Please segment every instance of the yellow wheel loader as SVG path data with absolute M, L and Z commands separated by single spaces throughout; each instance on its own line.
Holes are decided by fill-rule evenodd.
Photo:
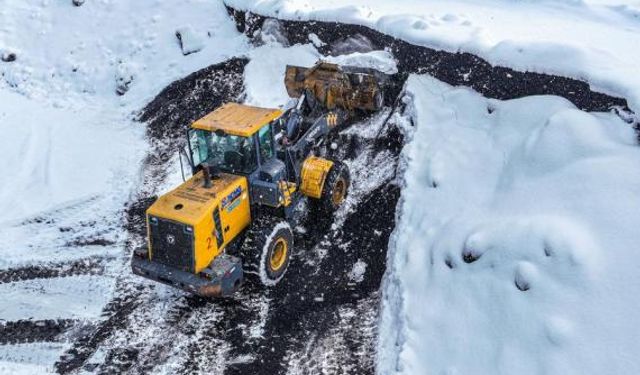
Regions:
M 382 107 L 387 76 L 375 70 L 341 66 L 320 62 L 310 69 L 287 65 L 284 83 L 292 100 L 286 110 L 261 108 L 235 103 L 227 103 L 193 123 L 187 133 L 187 148 L 184 152 L 194 175 L 181 185 L 156 200 L 147 211 L 148 247 L 134 250 L 131 267 L 135 274 L 207 297 L 228 296 L 238 289 L 246 277 L 267 286 L 275 285 L 285 275 L 294 247 L 295 210 L 305 198 L 322 215 L 330 215 L 345 201 L 350 185 L 349 169 L 339 161 L 322 158 L 317 151 L 331 131 L 348 122 L 357 111 L 376 111 Z

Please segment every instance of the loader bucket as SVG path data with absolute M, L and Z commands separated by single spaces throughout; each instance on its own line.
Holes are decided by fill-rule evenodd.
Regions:
M 285 85 L 289 96 L 298 99 L 304 92 L 307 96 L 311 96 L 310 101 L 318 104 L 327 109 L 332 110 L 337 107 L 348 110 L 377 111 L 384 105 L 384 95 L 383 88 L 388 78 L 385 74 L 371 69 L 337 65 L 321 61 L 310 68 L 295 66 L 287 66 L 285 76 Z

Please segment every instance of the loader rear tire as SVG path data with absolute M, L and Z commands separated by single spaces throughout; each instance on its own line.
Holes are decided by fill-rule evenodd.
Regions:
M 324 216 L 330 216 L 343 204 L 347 196 L 350 185 L 350 174 L 348 168 L 344 163 L 337 161 L 333 161 L 333 165 L 329 171 L 325 181 L 320 199 L 312 199 L 312 204 L 315 210 Z
M 243 261 L 244 271 L 247 279 L 256 284 L 260 284 L 270 287 L 276 285 L 283 277 L 288 267 L 293 247 L 293 232 L 289 223 L 281 218 L 267 215 L 258 217 L 254 220 L 243 245 L 241 253 Z

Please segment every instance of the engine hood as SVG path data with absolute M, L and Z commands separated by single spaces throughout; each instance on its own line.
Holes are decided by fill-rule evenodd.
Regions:
M 159 197 L 147 211 L 147 215 L 168 219 L 191 225 L 196 225 L 207 215 L 211 213 L 215 206 L 219 204 L 225 199 L 229 200 L 233 194 L 242 194 L 243 191 L 236 192 L 238 185 L 246 186 L 246 184 L 241 184 L 242 180 L 246 180 L 245 177 L 229 174 L 221 173 L 218 178 L 213 179 L 210 188 L 204 188 L 204 173 L 201 171 L 173 190 Z

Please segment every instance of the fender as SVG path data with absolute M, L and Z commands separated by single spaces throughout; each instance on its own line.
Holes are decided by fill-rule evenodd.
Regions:
M 320 198 L 323 190 L 324 183 L 329 172 L 334 163 L 332 161 L 322 158 L 314 156 L 309 156 L 303 163 L 301 174 L 301 180 L 300 192 L 307 196 L 315 198 Z

